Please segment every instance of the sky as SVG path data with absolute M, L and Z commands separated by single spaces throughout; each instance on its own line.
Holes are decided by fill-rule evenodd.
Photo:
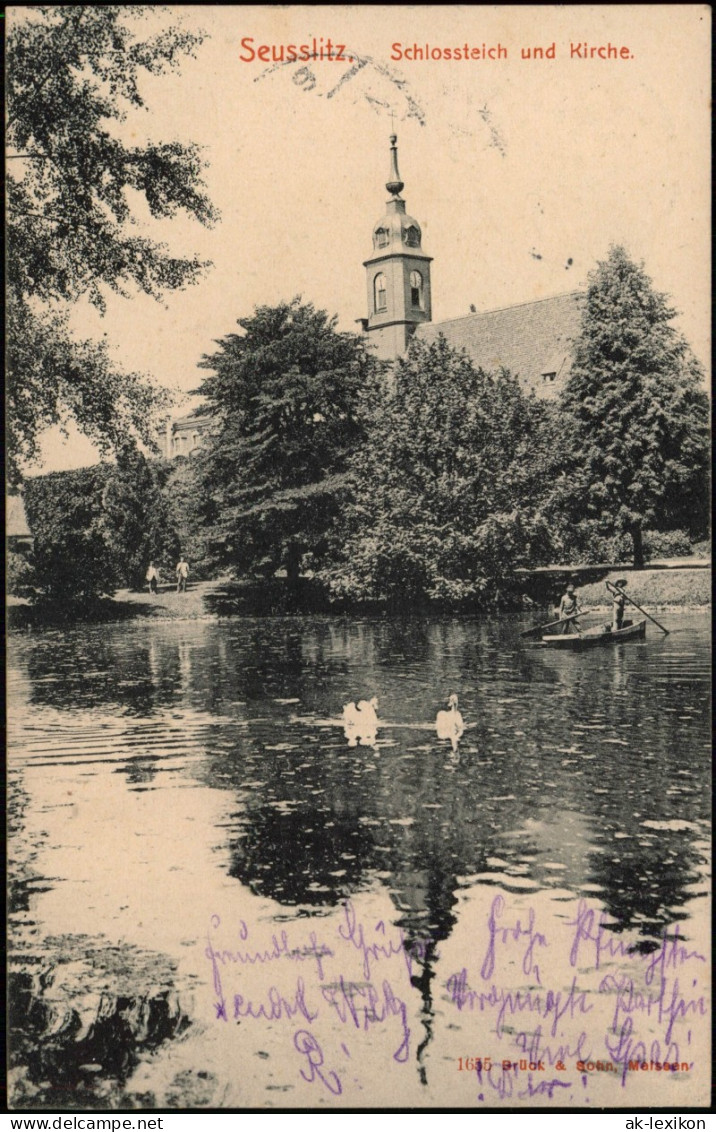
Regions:
M 165 241 L 175 254 L 198 254 L 214 263 L 199 284 L 155 302 L 145 297 L 110 298 L 105 318 L 81 303 L 72 316 L 77 335 L 107 337 L 117 361 L 187 395 L 204 376 L 196 363 L 257 306 L 300 296 L 338 316 L 340 329 L 351 330 L 367 314 L 364 260 L 371 251 L 371 228 L 384 211 L 391 131 L 397 134 L 406 208 L 423 227 L 423 249 L 431 256 L 434 321 L 521 302 L 584 287 L 589 273 L 615 243 L 624 245 L 679 311 L 678 325 L 704 363 L 710 352 L 710 9 L 700 5 L 521 7 L 184 6 L 146 15 L 144 29 L 168 20 L 207 32 L 207 40 L 176 74 L 145 79 L 146 109 L 129 113 L 120 130 L 135 142 L 178 139 L 202 145 L 208 193 L 223 218 L 211 231 L 184 217 L 156 223 L 136 201 L 137 231 Z M 324 59 L 278 63 L 248 57 L 262 46 L 313 44 L 325 49 L 329 38 L 354 63 Z M 43 470 L 80 466 L 97 458 L 90 444 L 74 433 L 64 445 L 53 430 L 44 443 Z M 445 49 L 466 46 L 507 58 L 446 58 Z M 402 54 L 414 45 L 443 53 L 441 58 L 414 60 Z M 617 59 L 583 56 L 612 44 Z M 194 403 L 190 398 L 177 406 L 178 416 Z M 547 57 L 521 57 L 539 47 Z

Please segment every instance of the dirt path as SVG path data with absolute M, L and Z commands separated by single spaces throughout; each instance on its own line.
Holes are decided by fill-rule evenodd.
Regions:
M 187 591 L 183 593 L 177 593 L 175 585 L 160 587 L 159 593 L 138 592 L 126 589 L 118 590 L 111 600 L 123 606 L 132 605 L 136 606 L 138 615 L 169 619 L 203 618 L 209 616 L 205 608 L 204 597 L 222 588 L 226 584 L 227 578 L 210 581 L 189 583 Z

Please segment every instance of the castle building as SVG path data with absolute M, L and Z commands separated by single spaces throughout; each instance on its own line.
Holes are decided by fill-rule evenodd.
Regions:
M 358 320 L 380 359 L 391 360 L 404 354 L 413 335 L 429 344 L 442 334 L 450 346 L 466 351 L 474 365 L 492 373 L 507 368 L 526 390 L 541 398 L 555 398 L 571 370 L 572 343 L 580 331 L 584 293 L 575 291 L 490 311 L 478 312 L 436 323 L 432 322 L 430 265 L 433 258 L 423 253 L 420 223 L 407 214 L 405 202 L 400 195 L 405 186 L 398 172 L 397 136 L 390 137 L 390 177 L 385 187 L 391 195 L 385 214 L 372 229 L 373 254 L 365 261 L 369 317 Z
M 167 459 L 173 459 L 179 456 L 189 457 L 201 447 L 205 435 L 211 426 L 213 418 L 195 412 L 180 418 L 168 421 L 166 428 L 165 455 Z
M 556 398 L 570 371 L 574 339 L 579 335 L 585 293 L 575 291 L 488 311 L 474 312 L 440 322 L 432 322 L 431 257 L 423 250 L 421 224 L 407 212 L 401 193 L 405 187 L 398 170 L 397 136 L 390 136 L 390 171 L 386 189 L 390 195 L 384 213 L 372 229 L 372 252 L 365 262 L 368 315 L 357 320 L 379 359 L 391 361 L 405 354 L 413 335 L 429 344 L 442 334 L 450 346 L 466 351 L 474 365 L 492 373 L 506 368 L 520 381 L 525 391 L 546 399 Z M 212 422 L 211 417 L 192 414 L 167 424 L 166 458 L 192 454 L 200 445 Z

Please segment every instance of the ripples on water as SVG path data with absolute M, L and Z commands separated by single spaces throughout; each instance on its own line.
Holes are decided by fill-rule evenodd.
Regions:
M 72 939 L 83 937 L 166 957 L 171 973 L 157 985 L 190 989 L 197 977 L 193 957 L 206 918 L 241 887 L 273 923 L 318 920 L 358 893 L 387 893 L 396 925 L 409 939 L 449 940 L 468 898 L 486 886 L 539 900 L 598 897 L 616 932 L 634 931 L 647 952 L 705 890 L 710 748 L 708 635 L 702 618 L 682 616 L 673 635 L 575 655 L 523 646 L 517 622 L 278 619 L 86 627 L 67 632 L 29 634 L 12 640 L 10 668 L 10 815 L 14 838 L 11 908 L 20 955 L 30 964 L 44 936 L 64 940 L 64 962 L 75 962 Z M 375 747 L 348 747 L 340 722 L 342 704 L 376 694 L 381 722 Z M 46 1058 L 29 1078 L 60 1079 L 90 1106 L 101 1098 L 100 1069 L 62 1068 Z M 435 714 L 456 691 L 467 727 L 455 752 L 434 733 Z M 189 1023 L 191 1008 L 178 1004 L 159 1010 L 156 1038 L 176 1036 Z M 193 1068 L 175 1104 L 202 1103 Z M 137 1062 L 128 1057 L 112 1078 L 127 1079 Z M 47 1081 L 39 1083 L 41 1101 L 57 1100 Z M 423 984 L 423 1014 L 432 1016 L 431 993 Z M 105 995 L 114 977 L 102 972 Z

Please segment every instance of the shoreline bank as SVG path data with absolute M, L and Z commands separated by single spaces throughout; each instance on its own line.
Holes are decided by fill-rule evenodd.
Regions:
M 293 606 L 283 583 L 260 586 L 226 578 L 192 583 L 186 593 L 177 593 L 175 587 L 166 587 L 156 594 L 123 590 L 84 606 L 52 604 L 32 605 L 23 600 L 9 599 L 7 611 L 8 625 L 11 631 L 50 628 L 81 622 L 94 623 L 151 620 L 220 620 L 236 616 L 276 616 L 298 614 L 349 616 L 400 615 L 401 610 L 391 610 L 377 602 L 370 606 L 338 607 L 316 599 L 316 592 L 308 585 L 303 592 L 298 606 Z M 581 605 L 596 613 L 611 609 L 611 600 L 605 588 L 605 581 L 615 581 L 624 574 L 627 578 L 626 592 L 640 605 L 653 612 L 676 610 L 707 610 L 711 604 L 711 571 L 702 567 L 688 567 L 681 569 L 611 570 L 603 580 L 577 587 Z M 546 601 L 511 610 L 484 611 L 466 608 L 453 610 L 454 616 L 495 615 L 508 617 L 549 610 L 560 601 L 561 587 L 556 584 Z M 410 610 L 427 616 L 450 614 L 450 610 L 426 605 L 424 609 Z

